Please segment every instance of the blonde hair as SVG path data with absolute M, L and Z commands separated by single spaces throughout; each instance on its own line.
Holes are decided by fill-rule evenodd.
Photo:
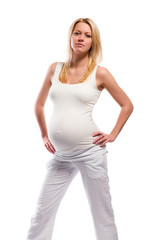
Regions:
M 103 57 L 102 52 L 101 40 L 99 31 L 97 25 L 89 18 L 78 18 L 80 19 L 76 19 L 71 25 L 68 32 L 68 41 L 67 54 L 67 58 L 65 62 L 64 63 L 59 75 L 59 80 L 63 83 L 67 83 L 66 77 L 67 75 L 67 71 L 71 64 L 72 58 L 71 38 L 73 32 L 76 24 L 79 22 L 83 22 L 87 23 L 90 27 L 92 32 L 92 45 L 89 51 L 88 52 L 88 69 L 80 80 L 80 83 L 86 80 L 91 73 L 92 73 L 94 68 L 98 63 L 102 61 Z

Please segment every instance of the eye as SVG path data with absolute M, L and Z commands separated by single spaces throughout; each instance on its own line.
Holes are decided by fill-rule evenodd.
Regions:
M 80 33 L 76 32 L 74 34 L 76 35 Z
M 89 35 L 87 35 L 87 37 L 92 37 Z

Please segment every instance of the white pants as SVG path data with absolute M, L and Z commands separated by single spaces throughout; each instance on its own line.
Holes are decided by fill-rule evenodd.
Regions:
M 32 217 L 30 226 L 28 231 L 27 240 L 51 240 L 52 236 L 55 219 L 58 208 L 63 197 L 65 193 L 71 182 L 78 172 L 80 172 L 90 207 L 95 229 L 96 237 L 97 240 L 118 240 L 118 235 L 114 217 L 113 208 L 112 208 L 110 191 L 109 184 L 109 178 L 107 174 L 107 153 L 106 146 L 101 147 L 99 144 L 95 145 L 95 146 L 85 149 L 62 153 L 56 151 L 51 159 L 47 162 L 46 167 L 47 171 L 40 193 L 37 203 L 37 207 L 35 213 Z

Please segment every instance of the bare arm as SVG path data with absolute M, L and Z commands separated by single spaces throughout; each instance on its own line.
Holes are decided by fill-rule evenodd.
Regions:
M 51 80 L 53 76 L 56 66 L 57 62 L 53 63 L 49 66 L 43 83 L 38 95 L 34 106 L 34 110 L 36 117 L 38 123 L 40 128 L 42 139 L 43 137 L 43 141 L 45 141 L 45 145 L 50 152 L 53 152 L 49 150 L 48 148 L 50 145 L 52 149 L 53 147 L 49 141 L 48 143 L 48 134 L 47 129 L 44 112 L 44 107 L 46 100 L 47 99 L 49 90 L 51 86 L 52 85 Z
M 101 138 L 101 134 L 95 134 L 100 135 L 95 141 L 96 141 L 97 139 L 98 142 L 95 143 L 103 143 L 102 147 L 105 143 L 114 141 L 120 132 L 126 122 L 131 114 L 133 110 L 133 105 L 131 101 L 124 91 L 121 89 L 112 75 L 106 68 L 102 67 L 100 67 L 100 71 L 98 72 L 98 76 L 100 79 L 104 88 L 108 91 L 115 100 L 121 107 L 121 110 L 116 123 L 110 134 L 103 134 L 105 135 L 104 138 Z M 98 141 L 100 139 L 102 140 Z

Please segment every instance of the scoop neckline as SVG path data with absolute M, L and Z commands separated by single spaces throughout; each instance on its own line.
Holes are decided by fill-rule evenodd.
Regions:
M 99 66 L 97 64 L 94 69 L 90 75 L 86 78 L 86 80 L 80 83 L 72 83 L 74 84 L 66 83 L 62 83 L 59 79 L 59 77 L 57 78 L 59 83 L 67 85 L 78 85 L 83 84 L 87 82 L 88 82 L 88 81 L 91 77 L 94 72 L 95 68 Z M 61 69 L 59 70 L 61 70 L 64 63 L 62 63 Z

